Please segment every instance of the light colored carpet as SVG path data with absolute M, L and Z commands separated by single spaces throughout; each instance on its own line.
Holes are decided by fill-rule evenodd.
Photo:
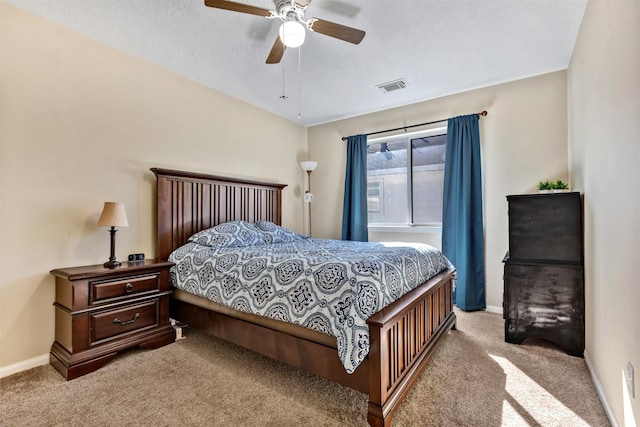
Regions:
M 0 380 L 0 426 L 336 426 L 366 426 L 367 395 L 289 367 L 187 327 L 185 331 L 186 339 L 156 350 L 135 350 L 124 353 L 96 372 L 67 382 L 50 366 L 38 367 Z M 504 343 L 503 320 L 499 315 L 483 312 L 467 313 L 457 310 L 458 329 L 449 333 L 395 415 L 392 426 L 610 426 L 599 400 L 583 359 L 572 357 L 544 343 L 518 346 Z

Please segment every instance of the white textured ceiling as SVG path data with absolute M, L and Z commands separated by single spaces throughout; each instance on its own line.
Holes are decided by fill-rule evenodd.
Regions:
M 153 63 L 298 123 L 309 126 L 422 101 L 477 88 L 567 68 L 587 0 L 313 0 L 307 10 L 306 19 L 315 17 L 365 30 L 366 36 L 359 46 L 309 31 L 302 49 L 287 49 L 281 64 L 267 65 L 265 61 L 277 34 L 279 22 L 251 15 L 206 7 L 203 0 L 5 0 L 9 3 L 120 50 Z M 403 77 L 409 85 L 405 89 L 384 93 L 375 86 Z M 239 2 L 274 10 L 273 0 L 235 0 Z

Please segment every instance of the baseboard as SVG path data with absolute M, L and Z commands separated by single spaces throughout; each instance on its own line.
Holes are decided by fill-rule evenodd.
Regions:
M 598 395 L 604 408 L 606 414 L 612 427 L 620 427 L 609 404 L 604 393 L 601 385 L 599 380 L 595 373 L 592 362 L 587 351 L 585 349 L 584 354 L 584 358 L 588 369 L 595 387 Z
M 493 306 L 487 305 L 485 309 L 485 311 L 493 313 L 501 314 L 501 315 L 503 314 L 503 310 L 502 306 Z
M 4 367 L 0 367 L 0 379 L 29 369 L 48 364 L 49 362 L 49 353 L 39 356 L 23 361 L 10 365 Z

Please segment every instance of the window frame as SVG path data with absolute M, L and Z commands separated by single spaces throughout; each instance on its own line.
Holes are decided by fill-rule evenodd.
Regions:
M 379 144 L 397 139 L 401 136 L 407 138 L 407 223 L 367 223 L 369 231 L 378 232 L 401 232 L 424 233 L 442 233 L 442 222 L 424 222 L 418 223 L 414 222 L 413 203 L 413 149 L 411 146 L 411 140 L 417 137 L 430 137 L 447 134 L 448 128 L 445 121 L 445 126 L 439 126 L 423 130 L 394 135 L 368 139 L 368 145 L 373 144 Z

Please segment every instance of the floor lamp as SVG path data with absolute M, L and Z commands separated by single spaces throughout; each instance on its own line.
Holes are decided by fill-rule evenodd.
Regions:
M 301 167 L 307 174 L 307 190 L 306 190 L 303 198 L 304 202 L 308 204 L 308 225 L 309 235 L 311 238 L 311 203 L 314 198 L 313 194 L 311 193 L 310 184 L 310 179 L 311 173 L 317 166 L 317 161 L 304 161 L 299 163 Z

